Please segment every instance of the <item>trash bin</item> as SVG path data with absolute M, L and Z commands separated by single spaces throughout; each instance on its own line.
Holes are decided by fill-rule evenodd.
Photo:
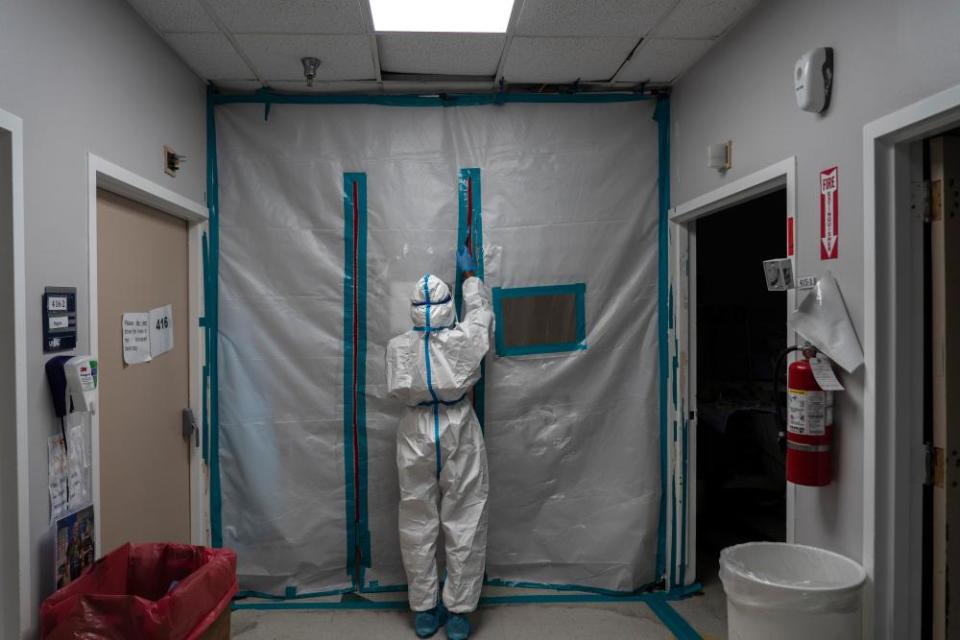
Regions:
M 40 613 L 41 637 L 45 639 L 88 638 L 162 640 L 226 640 L 229 636 L 230 603 L 238 588 L 236 573 L 236 556 L 234 551 L 178 544 L 126 544 L 97 561 L 85 574 L 44 600 Z
M 721 552 L 719 573 L 727 598 L 728 636 L 730 640 L 842 640 L 861 638 L 862 589 L 866 576 L 864 569 L 857 563 L 839 554 L 813 547 L 792 544 L 757 542 L 728 547 Z

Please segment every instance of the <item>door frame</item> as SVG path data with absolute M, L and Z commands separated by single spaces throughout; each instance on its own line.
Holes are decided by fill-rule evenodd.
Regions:
M 29 495 L 28 442 L 28 390 L 25 275 L 24 190 L 23 124 L 22 119 L 0 108 L 0 128 L 11 135 L 12 235 L 13 280 L 14 346 L 15 406 L 12 411 L 15 424 L 17 496 L 17 506 L 14 518 L 17 532 L 17 546 L 19 559 L 18 576 L 0 576 L 0 580 L 5 580 L 19 595 L 19 619 L 16 626 L 22 633 L 32 616 L 31 588 L 30 499 Z
M 206 205 L 196 202 L 92 153 L 88 153 L 88 279 L 89 349 L 93 355 L 99 351 L 98 292 L 97 189 L 103 189 L 186 221 L 188 225 L 188 313 L 189 404 L 198 416 L 202 402 L 202 374 L 204 346 L 200 319 L 203 307 L 202 235 L 207 229 L 208 211 Z M 192 544 L 207 544 L 208 536 L 205 518 L 206 484 L 200 447 L 192 446 L 190 461 L 190 521 Z M 100 438 L 99 412 L 92 415 L 91 423 L 92 475 L 92 490 L 96 527 L 95 554 L 98 559 L 102 555 L 100 517 Z
M 696 564 L 697 516 L 696 510 L 697 456 L 697 427 L 699 414 L 696 399 L 697 354 L 696 277 L 695 220 L 717 213 L 780 189 L 786 188 L 786 217 L 789 226 L 791 217 L 796 225 L 796 171 L 797 161 L 794 155 L 671 208 L 669 214 L 671 243 L 670 280 L 676 292 L 674 312 L 675 340 L 679 374 L 678 391 L 686 400 L 687 415 L 674 415 L 680 424 L 692 413 L 693 417 L 688 424 L 689 462 L 685 480 L 680 486 L 687 487 L 687 505 L 689 540 L 686 546 L 686 567 L 691 569 L 685 576 L 685 584 L 691 584 L 695 581 Z M 786 542 L 793 542 L 795 538 L 795 514 L 796 486 L 786 482 Z M 789 290 L 787 294 L 787 312 L 796 307 L 796 290 Z M 798 235 L 794 228 L 794 271 L 799 248 Z
M 918 300 L 922 305 L 923 244 L 917 225 L 910 225 L 911 183 L 911 144 L 960 125 L 960 84 L 866 124 L 863 129 L 864 254 L 864 338 L 865 376 L 864 391 L 863 526 L 862 561 L 868 575 L 864 605 L 864 637 L 898 638 L 919 636 L 921 617 L 921 556 L 923 531 L 921 482 L 924 468 L 922 438 L 912 438 L 923 419 L 923 318 L 916 315 Z

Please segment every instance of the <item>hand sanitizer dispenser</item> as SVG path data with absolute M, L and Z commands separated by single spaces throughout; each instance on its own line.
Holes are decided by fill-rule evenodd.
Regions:
M 807 52 L 800 57 L 795 66 L 794 75 L 795 92 L 798 105 L 802 110 L 817 113 L 824 111 L 829 105 L 832 89 L 833 67 L 833 49 L 829 47 L 821 47 Z
M 97 367 L 97 360 L 88 355 L 74 356 L 65 363 L 64 368 L 68 387 L 75 411 L 96 413 L 98 372 Z
M 62 356 L 51 358 L 46 364 L 46 370 L 53 400 L 55 414 L 61 418 L 71 411 L 96 413 L 98 375 L 96 359 L 88 355 L 70 357 Z

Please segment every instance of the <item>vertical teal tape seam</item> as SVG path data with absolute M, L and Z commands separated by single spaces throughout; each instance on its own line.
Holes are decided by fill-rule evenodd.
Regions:
M 207 94 L 207 200 L 209 215 L 209 257 L 212 273 L 207 284 L 206 299 L 208 312 L 205 318 L 210 374 L 210 441 L 209 445 L 210 473 L 210 501 L 211 545 L 216 548 L 223 547 L 222 528 L 222 504 L 219 447 L 219 388 L 218 379 L 219 325 L 219 195 L 214 100 L 213 89 L 208 86 Z
M 353 287 L 354 242 L 353 199 L 353 181 L 348 174 L 344 174 L 343 183 L 344 213 L 344 264 L 342 349 L 343 353 L 343 442 L 346 522 L 347 564 L 346 570 L 349 575 L 354 576 L 356 552 L 356 532 L 353 441 L 353 307 L 354 294 Z
M 365 422 L 366 291 L 366 190 L 366 173 L 344 173 L 343 182 L 344 196 L 344 276 L 343 299 L 343 414 L 345 491 L 347 550 L 347 570 L 358 583 L 355 587 L 362 587 L 364 576 L 363 568 L 370 566 L 370 542 L 367 524 L 367 448 Z M 356 413 L 356 451 L 354 451 L 354 413 Z M 362 566 L 355 565 L 359 545 Z M 354 186 L 358 196 L 354 202 Z M 354 367 L 354 355 L 356 355 L 356 371 Z M 354 220 L 354 208 L 358 214 Z M 353 310 L 356 302 L 356 316 Z M 357 464 L 354 468 L 355 453 Z
M 658 194 L 659 214 L 658 237 L 659 250 L 658 263 L 658 326 L 659 348 L 660 391 L 661 490 L 660 515 L 658 530 L 657 563 L 658 576 L 665 577 L 666 526 L 666 505 L 668 485 L 668 408 L 667 385 L 668 371 L 667 300 L 668 258 L 668 221 L 667 217 L 670 200 L 669 111 L 669 98 L 664 96 L 657 99 L 654 116 L 658 126 Z
M 481 174 L 480 168 L 465 168 L 460 170 L 458 181 L 458 212 L 457 251 L 465 241 L 469 232 L 474 257 L 477 265 L 476 274 L 479 278 L 484 279 L 484 262 L 483 239 Z M 481 377 L 474 386 L 474 407 L 477 418 L 482 430 L 484 429 L 485 387 L 485 362 L 481 362 Z M 463 273 L 457 265 L 455 288 L 455 306 L 461 319 L 463 314 L 462 285 L 464 280 Z
M 357 333 L 358 362 L 356 399 L 357 405 L 357 421 L 359 452 L 359 474 L 360 484 L 358 491 L 360 510 L 359 535 L 358 543 L 361 551 L 360 586 L 365 582 L 364 569 L 371 566 L 370 534 L 368 523 L 368 449 L 366 426 L 366 367 L 367 345 L 367 310 L 366 306 L 367 292 L 367 177 L 365 173 L 360 173 L 355 175 L 358 185 L 358 224 L 359 236 L 357 240 L 357 290 L 358 294 L 357 307 Z

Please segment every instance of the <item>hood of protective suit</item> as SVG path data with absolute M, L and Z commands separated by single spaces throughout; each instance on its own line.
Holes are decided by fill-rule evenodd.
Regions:
M 443 281 L 432 275 L 428 274 L 419 279 L 411 297 L 411 317 L 415 327 L 427 327 L 427 312 L 431 315 L 429 325 L 434 328 L 449 327 L 455 324 L 456 318 L 453 300 L 448 287 Z

